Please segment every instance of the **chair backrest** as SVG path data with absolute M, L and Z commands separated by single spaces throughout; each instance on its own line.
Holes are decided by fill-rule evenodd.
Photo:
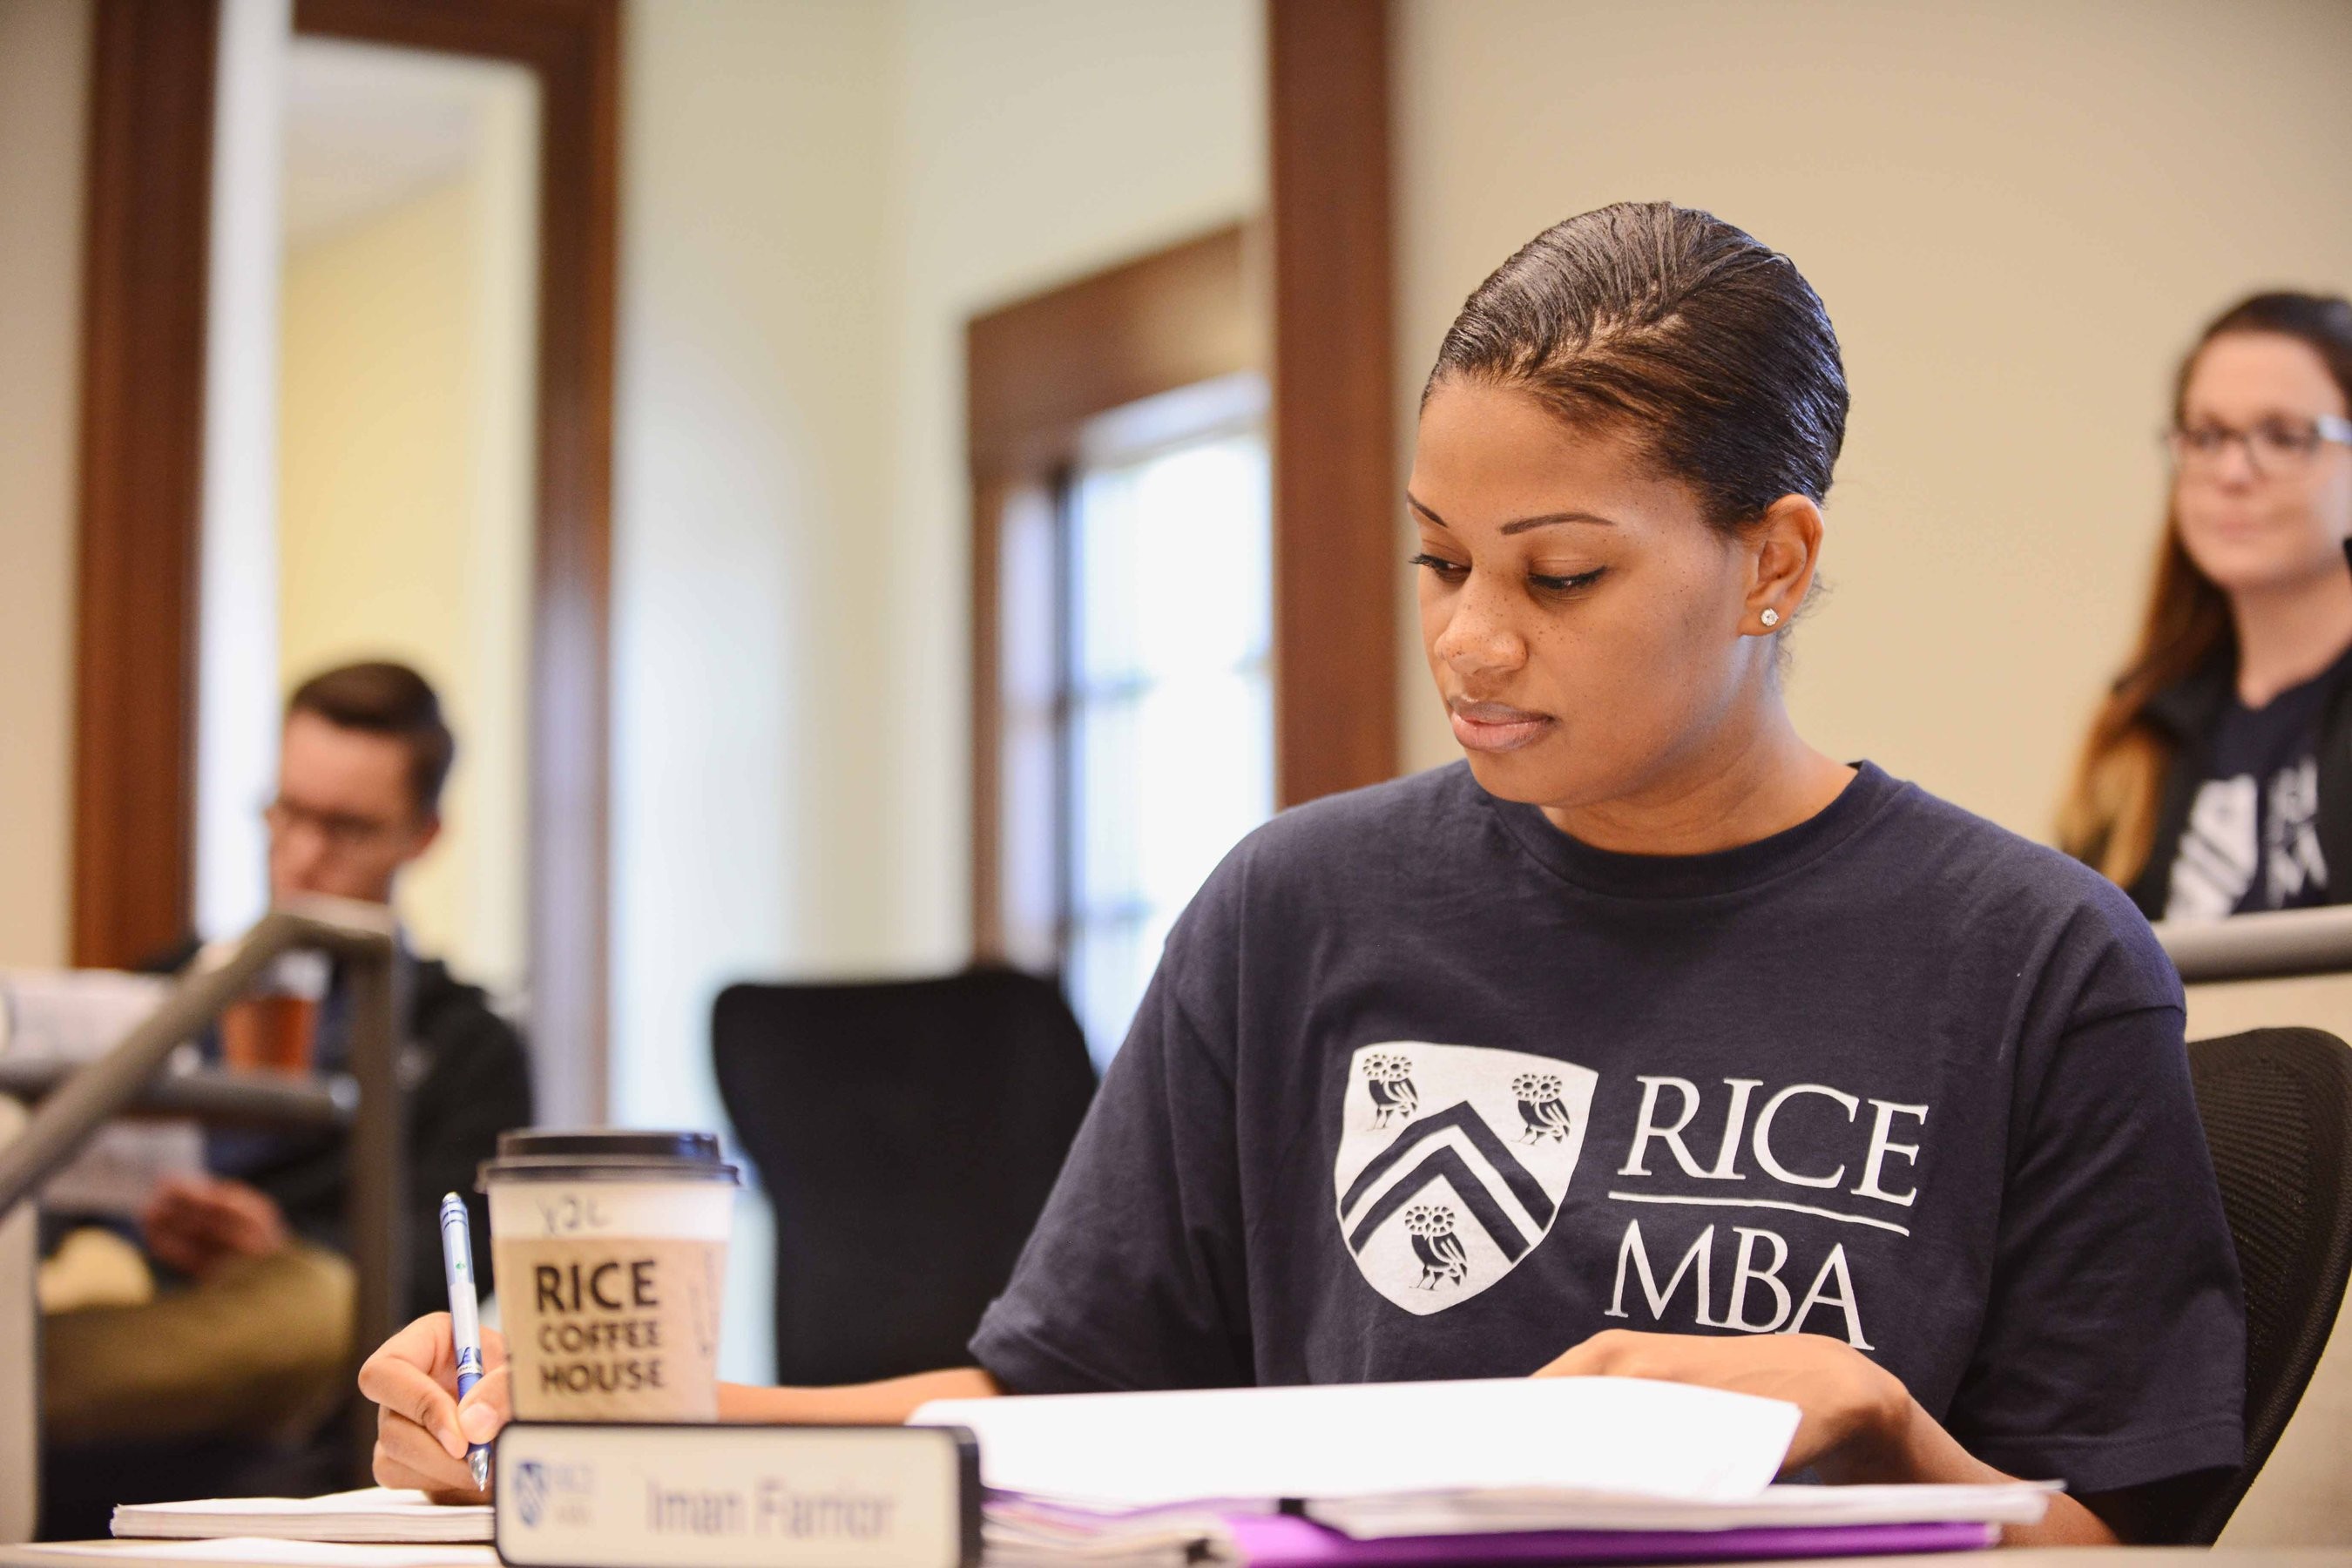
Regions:
M 2253 1481 L 2291 1418 L 2329 1339 L 2352 1268 L 2352 1047 L 2315 1028 L 2266 1028 L 2189 1045 L 2191 1078 L 2243 1279 L 2247 1311 L 2246 1460 L 2235 1474 L 2200 1496 L 2180 1533 L 2187 1542 L 2210 1544 Z
M 776 1372 L 784 1384 L 849 1383 L 969 1363 L 966 1343 L 986 1305 L 1004 1286 L 1095 1090 L 1095 1074 L 1078 1023 L 1053 983 L 1011 970 L 980 969 L 940 979 L 870 984 L 730 985 L 714 1004 L 713 1043 L 718 1086 L 741 1146 L 756 1166 L 776 1209 Z

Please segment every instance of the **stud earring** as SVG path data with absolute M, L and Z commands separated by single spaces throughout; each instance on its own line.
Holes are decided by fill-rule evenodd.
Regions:
M 1760 612 L 1759 618 L 1763 626 L 1769 629 L 1776 626 L 1781 617 L 1776 608 L 1767 607 Z

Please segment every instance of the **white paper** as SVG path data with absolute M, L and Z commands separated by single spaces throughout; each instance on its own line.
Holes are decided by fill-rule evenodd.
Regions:
M 492 1510 L 487 1505 L 442 1506 L 431 1502 L 422 1491 L 371 1488 L 307 1499 L 260 1498 L 206 1500 L 117 1506 L 110 1526 L 117 1538 L 197 1539 L 219 1537 L 267 1537 L 308 1542 L 383 1543 L 487 1542 L 492 1538 Z
M 1492 1380 L 1017 1397 L 931 1402 L 914 1413 L 913 1424 L 965 1426 L 978 1436 L 984 1482 L 992 1488 L 1110 1506 L 1146 1507 L 1206 1498 L 1336 1498 L 1495 1488 L 1542 1488 L 1702 1500 L 1752 1497 L 1773 1480 L 1799 1420 L 1798 1407 L 1787 1403 L 1660 1381 L 1591 1377 Z
M 236 1514 L 296 1515 L 372 1513 L 403 1514 L 444 1511 L 421 1490 L 372 1487 L 306 1498 L 262 1497 L 179 1500 L 124 1505 L 125 1509 L 143 1512 L 198 1516 L 221 1516 Z M 486 1507 L 477 1507 L 475 1511 L 488 1511 Z
M 310 1542 L 254 1537 L 229 1537 L 191 1541 L 145 1540 L 43 1544 L 17 1550 L 81 1558 L 110 1559 L 122 1563 L 178 1563 L 256 1564 L 277 1568 L 497 1568 L 497 1556 L 490 1546 L 418 1543 L 352 1543 Z
M 0 970 L 0 1050 L 28 1057 L 53 1057 L 78 1062 L 93 1059 L 108 1051 L 156 1008 L 173 984 L 168 977 L 111 971 L 47 971 Z
M 49 1211 L 68 1215 L 137 1218 L 143 1211 L 166 1176 L 196 1175 L 204 1171 L 204 1142 L 200 1128 L 193 1121 L 112 1121 L 99 1128 L 77 1155 L 51 1177 L 41 1190 L 41 1202 Z
M 2014 1481 L 1990 1484 L 1811 1485 L 1772 1486 L 1749 1498 L 1703 1501 L 1522 1490 L 1353 1499 L 1308 1502 L 1307 1515 L 1357 1539 L 1563 1530 L 1706 1531 L 1750 1528 L 1943 1522 L 2032 1523 L 2040 1521 L 2060 1483 Z
M 0 1048 L 14 1057 L 79 1064 L 101 1057 L 155 1009 L 173 984 L 165 977 L 104 971 L 0 971 Z M 131 1218 L 140 1214 L 164 1176 L 198 1173 L 204 1168 L 202 1134 L 194 1121 L 125 1120 L 106 1124 L 42 1189 L 42 1203 L 53 1212 Z

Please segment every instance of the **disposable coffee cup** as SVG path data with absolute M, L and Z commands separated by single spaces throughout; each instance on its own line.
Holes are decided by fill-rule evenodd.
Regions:
M 480 1185 L 488 1200 L 496 1285 L 512 1372 L 512 1403 L 518 1418 L 544 1421 L 711 1422 L 717 1418 L 717 1367 L 722 1284 L 738 1173 L 709 1133 L 588 1130 L 511 1131 L 499 1136 L 497 1157 L 480 1166 Z

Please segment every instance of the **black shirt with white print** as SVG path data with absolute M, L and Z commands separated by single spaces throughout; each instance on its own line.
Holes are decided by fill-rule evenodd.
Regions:
M 2350 652 L 2321 674 L 2277 695 L 2261 708 L 2248 708 L 2232 689 L 2214 725 L 2204 778 L 2198 788 L 2172 863 L 2165 916 L 2168 920 L 2214 920 L 2240 913 L 2321 906 L 2327 902 L 2327 871 L 2318 833 L 2318 743 L 2326 709 L 2352 664 Z
M 1012 1281 L 973 1339 L 975 1359 L 1013 1391 L 1054 1392 L 1527 1374 L 1600 1330 L 1834 1335 L 1878 1360 L 1975 1455 L 2007 1471 L 2098 1492 L 2240 1460 L 2243 1327 L 2235 1262 L 2188 1082 L 2179 982 L 2137 911 L 2096 875 L 1866 765 L 1816 817 L 1759 843 L 1704 857 L 1649 858 L 1597 851 L 1555 830 L 1537 808 L 1494 800 L 1461 764 L 1289 811 L 1238 846 L 1185 912 Z

